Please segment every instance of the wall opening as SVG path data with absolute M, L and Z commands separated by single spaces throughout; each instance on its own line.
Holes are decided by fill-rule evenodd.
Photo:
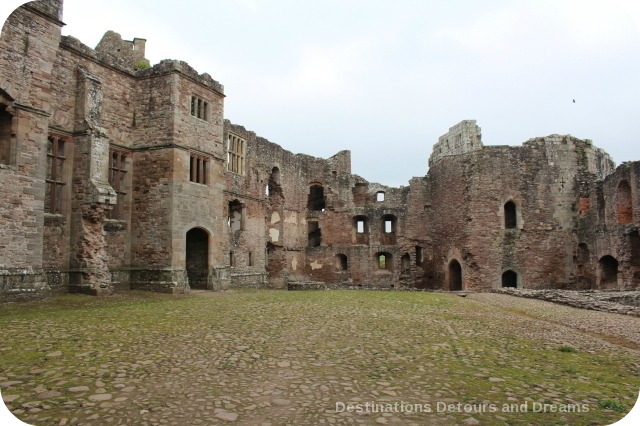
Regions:
M 356 239 L 355 244 L 368 244 L 369 238 L 368 221 L 366 216 L 354 216 L 354 223 L 356 234 Z
M 391 215 L 382 215 L 382 234 L 380 239 L 380 243 L 384 245 L 391 245 L 396 243 L 396 236 L 397 220 L 395 216 Z
M 348 259 L 346 255 L 344 254 L 337 254 L 335 259 L 336 261 L 336 270 L 339 271 L 347 271 L 348 269 Z
M 517 226 L 517 211 L 515 203 L 509 200 L 504 206 L 504 221 L 505 229 L 515 229 Z
M 613 256 L 608 255 L 601 258 L 599 262 L 599 266 L 600 286 L 601 289 L 613 288 L 617 288 L 617 280 L 619 269 L 619 263 Z
M 280 175 L 280 171 L 278 167 L 273 167 L 265 190 L 267 196 L 271 197 L 277 194 L 282 195 L 282 191 L 280 181 L 281 177 Z
M 11 160 L 12 134 L 12 127 L 13 117 L 7 110 L 7 106 L 0 104 L 0 164 L 10 164 Z
M 376 193 L 376 200 L 377 202 L 381 202 L 385 200 L 385 192 L 381 191 L 380 191 Z
M 410 272 L 410 266 L 411 264 L 410 255 L 407 253 L 401 257 L 401 273 L 404 274 L 409 274 Z
M 633 222 L 633 212 L 631 188 L 629 184 L 626 180 L 622 180 L 619 184 L 617 188 L 616 199 L 616 218 L 618 224 L 629 224 Z
M 448 267 L 449 279 L 449 291 L 462 291 L 462 269 L 460 263 L 455 259 L 450 262 Z
M 640 235 L 639 231 L 633 231 L 629 236 L 629 243 L 631 256 L 630 263 L 631 266 L 640 266 Z
M 185 265 L 190 287 L 196 289 L 206 289 L 208 281 L 208 261 L 209 235 L 206 231 L 200 228 L 193 228 L 186 233 L 186 260 Z
M 65 197 L 64 189 L 66 184 L 65 163 L 67 158 L 66 147 L 66 142 L 64 138 L 57 136 L 50 135 L 48 138 L 47 149 L 47 171 L 45 193 L 45 199 L 44 212 L 54 214 L 61 214 L 67 210 L 66 205 L 67 200 L 62 201 Z
M 308 210 L 313 211 L 324 211 L 325 207 L 325 201 L 324 190 L 323 186 L 315 184 L 315 185 L 310 186 L 309 190 L 308 201 Z
M 422 266 L 424 260 L 423 257 L 423 248 L 420 246 L 416 246 L 415 249 L 415 260 L 416 266 Z
M 318 221 L 308 221 L 308 247 L 320 247 L 322 239 L 320 226 Z
M 379 270 L 386 270 L 391 271 L 393 266 L 392 261 L 392 257 L 390 253 L 384 252 L 380 252 L 375 254 L 374 258 L 375 260 L 375 267 Z
M 518 279 L 518 274 L 511 270 L 507 270 L 509 271 L 505 271 L 502 275 L 502 287 L 505 288 L 516 288 L 519 286 L 517 285 Z
M 242 214 L 243 205 L 237 200 L 229 201 L 228 210 L 228 226 L 232 232 L 237 231 L 243 229 Z

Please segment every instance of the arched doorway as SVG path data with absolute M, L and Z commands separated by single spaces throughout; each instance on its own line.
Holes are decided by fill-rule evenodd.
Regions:
M 608 255 L 601 258 L 599 262 L 599 283 L 601 289 L 613 288 L 617 288 L 618 284 L 617 280 L 619 267 L 619 263 L 613 256 Z
M 186 260 L 185 265 L 190 287 L 194 289 L 207 289 L 208 277 L 208 256 L 209 234 L 204 230 L 200 228 L 193 228 L 186 233 Z
M 511 270 L 507 270 L 509 271 L 505 271 L 502 275 L 502 287 L 505 288 L 517 288 L 517 281 L 518 277 L 517 273 Z
M 449 274 L 449 291 L 462 291 L 462 269 L 460 263 L 454 259 L 449 264 L 448 270 Z

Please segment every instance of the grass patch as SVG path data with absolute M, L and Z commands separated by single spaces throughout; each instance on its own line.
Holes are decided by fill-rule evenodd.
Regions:
M 566 345 L 562 345 L 557 349 L 561 352 L 568 353 L 574 353 L 578 352 L 577 349 L 571 346 Z

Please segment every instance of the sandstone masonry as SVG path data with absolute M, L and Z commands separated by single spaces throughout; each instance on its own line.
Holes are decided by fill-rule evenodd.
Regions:
M 295 154 L 224 118 L 224 87 L 207 74 L 200 74 L 183 61 L 166 60 L 151 66 L 144 56 L 146 39 L 125 40 L 110 30 L 94 50 L 72 37 L 61 37 L 62 0 L 39 0 L 18 8 L 5 23 L 0 40 L 0 204 L 0 301 L 39 296 L 62 290 L 107 295 L 115 288 L 152 290 L 175 293 L 197 288 L 213 290 L 234 287 L 311 288 L 404 288 L 479 291 L 502 288 L 559 289 L 631 289 L 640 287 L 640 162 L 628 162 L 616 167 L 607 154 L 589 141 L 562 134 L 532 139 L 519 146 L 483 146 L 480 128 L 471 119 L 456 124 L 434 146 L 428 173 L 397 189 L 371 182 L 351 173 L 350 151 L 342 151 L 327 159 Z

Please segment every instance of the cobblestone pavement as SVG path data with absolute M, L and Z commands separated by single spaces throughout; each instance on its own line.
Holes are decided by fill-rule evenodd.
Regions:
M 230 291 L 221 293 L 201 293 L 186 297 L 136 294 L 101 299 L 70 295 L 51 301 L 7 306 L 0 310 L 0 390 L 9 410 L 28 423 L 54 425 L 196 425 L 219 424 L 267 425 L 378 424 L 609 424 L 623 417 L 636 400 L 640 386 L 640 318 L 573 308 L 499 294 L 476 294 L 463 298 L 455 295 L 411 292 L 323 291 L 314 292 Z M 534 412 L 535 404 L 559 407 L 581 407 L 582 412 Z M 370 402 L 378 404 L 374 410 L 365 410 Z

